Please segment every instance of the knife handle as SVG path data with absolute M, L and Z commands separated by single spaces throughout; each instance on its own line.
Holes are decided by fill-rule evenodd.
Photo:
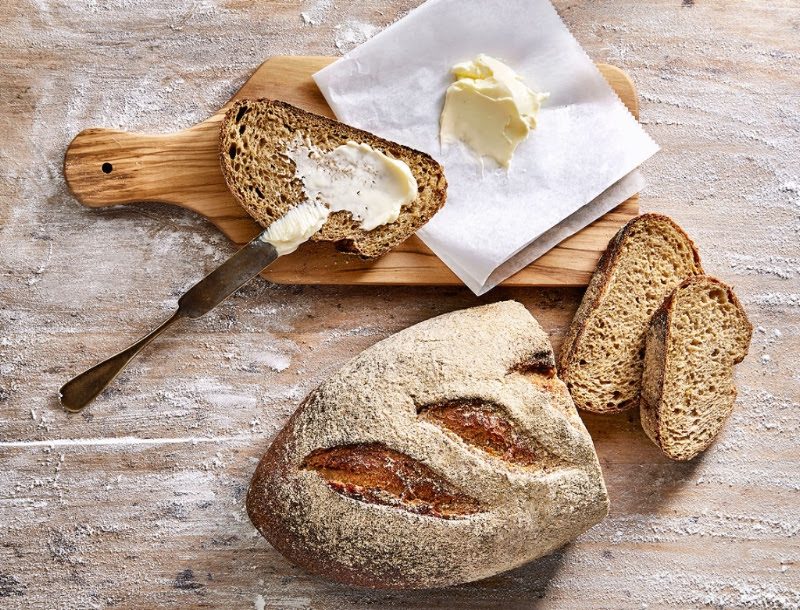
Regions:
M 225 262 L 198 282 L 179 299 L 177 311 L 171 317 L 150 333 L 123 351 L 85 371 L 60 388 L 59 397 L 63 407 L 72 412 L 78 412 L 96 398 L 119 373 L 144 347 L 175 322 L 184 317 L 193 319 L 203 316 L 278 258 L 279 254 L 272 244 L 261 239 L 260 234 L 239 250 Z
M 72 379 L 60 388 L 59 393 L 61 403 L 69 412 L 79 412 L 103 391 L 132 359 L 148 344 L 175 322 L 185 315 L 179 310 L 154 330 L 126 349 L 85 371 Z

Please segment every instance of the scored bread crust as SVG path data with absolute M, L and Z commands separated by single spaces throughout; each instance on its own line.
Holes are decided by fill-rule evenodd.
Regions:
M 614 272 L 624 246 L 634 229 L 642 223 L 657 222 L 667 222 L 690 246 L 697 274 L 703 273 L 699 252 L 693 241 L 684 230 L 668 216 L 656 213 L 646 213 L 634 218 L 624 225 L 612 238 L 600 259 L 564 339 L 558 358 L 558 374 L 569 386 L 575 362 L 579 360 L 579 350 L 591 316 L 601 304 L 610 287 Z M 616 413 L 636 407 L 639 400 L 633 399 L 621 409 L 609 409 L 601 403 L 594 404 L 575 402 L 577 408 L 597 413 Z
M 273 442 L 256 470 L 248 492 L 247 511 L 256 528 L 288 559 L 311 571 L 351 585 L 379 588 L 423 588 L 447 586 L 485 578 L 516 567 L 548 553 L 581 534 L 608 514 L 608 497 L 593 444 L 562 382 L 554 376 L 554 357 L 546 334 L 522 304 L 509 301 L 446 314 L 397 333 L 363 352 L 308 396 Z M 330 448 L 379 443 L 420 463 L 478 506 L 477 510 L 447 518 L 365 500 L 365 495 L 337 493 L 318 472 L 303 468 L 307 455 Z M 426 415 L 426 409 L 455 400 L 492 403 L 508 419 L 525 442 L 542 448 L 542 462 L 523 465 L 487 452 Z
M 220 164 L 226 184 L 236 200 L 261 226 L 266 227 L 306 199 L 301 179 L 295 175 L 296 165 L 285 153 L 298 135 L 325 152 L 351 141 L 368 144 L 375 149 L 408 165 L 418 184 L 418 197 L 404 208 L 396 221 L 365 232 L 360 226 L 361 222 L 345 211 L 331 213 L 323 228 L 311 237 L 313 241 L 333 242 L 338 250 L 366 258 L 376 258 L 408 238 L 427 222 L 445 204 L 447 184 L 442 167 L 429 155 L 328 118 L 308 112 L 284 102 L 266 99 L 244 99 L 232 104 L 221 122 L 219 145 Z
M 661 434 L 662 413 L 666 406 L 665 399 L 666 375 L 670 365 L 669 349 L 672 339 L 672 320 L 679 294 L 694 284 L 707 283 L 721 288 L 743 321 L 747 340 L 742 350 L 735 353 L 731 361 L 731 367 L 742 362 L 748 352 L 753 328 L 739 299 L 731 287 L 718 279 L 707 275 L 698 275 L 685 280 L 669 294 L 653 316 L 649 324 L 646 339 L 645 358 L 640 405 L 640 415 L 642 427 L 646 434 L 662 451 L 669 458 L 678 461 L 688 461 L 707 449 L 716 439 L 717 434 L 713 434 L 704 442 L 695 446 L 691 454 L 680 454 L 674 451 L 669 443 Z M 732 406 L 738 392 L 734 385 L 730 401 Z

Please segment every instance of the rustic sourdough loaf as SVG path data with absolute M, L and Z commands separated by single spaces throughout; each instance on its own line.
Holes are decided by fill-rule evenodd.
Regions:
M 638 406 L 640 392 L 645 334 L 648 322 L 665 297 L 685 278 L 702 272 L 699 255 L 692 241 L 670 218 L 657 214 L 644 214 L 628 222 L 611 240 L 597 267 L 565 339 L 559 358 L 559 374 L 567 385 L 577 408 L 599 413 L 614 413 Z
M 641 401 L 641 421 L 646 434 L 673 460 L 690 460 L 704 450 L 712 443 L 732 409 L 737 394 L 732 374 L 734 365 L 742 361 L 747 353 L 752 334 L 752 326 L 732 289 L 716 279 L 705 276 L 697 276 L 686 280 L 671 293 L 653 316 L 647 331 Z
M 298 137 L 326 153 L 350 141 L 368 144 L 373 148 L 408 165 L 418 184 L 418 197 L 403 209 L 397 221 L 366 232 L 348 211 L 333 212 L 322 229 L 313 236 L 312 240 L 335 242 L 337 249 L 367 258 L 378 257 L 406 239 L 428 221 L 445 203 L 447 186 L 442 167 L 428 155 L 327 118 L 304 111 L 285 102 L 247 99 L 236 102 L 227 112 L 222 122 L 220 134 L 220 156 L 222 171 L 229 189 L 244 209 L 265 228 L 292 208 L 306 200 L 301 179 L 295 175 L 296 166 L 286 153 Z
M 423 588 L 452 585 L 488 577 L 547 554 L 588 529 L 607 515 L 608 499 L 594 448 L 563 383 L 555 376 L 555 363 L 548 337 L 527 310 L 517 302 L 505 302 L 443 315 L 402 331 L 364 351 L 308 396 L 272 444 L 256 470 L 247 498 L 248 514 L 259 531 L 287 558 L 314 572 L 353 585 L 387 588 Z

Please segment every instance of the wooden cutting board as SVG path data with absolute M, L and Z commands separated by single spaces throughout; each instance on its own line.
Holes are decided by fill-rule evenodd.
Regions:
M 67 184 L 78 201 L 89 207 L 101 207 L 138 202 L 159 202 L 182 206 L 206 217 L 236 244 L 244 244 L 259 232 L 259 227 L 236 202 L 224 183 L 217 156 L 219 123 L 229 105 L 236 99 L 266 97 L 284 100 L 312 112 L 334 117 L 311 77 L 313 73 L 332 62 L 334 57 L 273 57 L 263 63 L 227 104 L 209 119 L 177 133 L 158 135 L 133 134 L 118 130 L 95 128 L 84 130 L 75 137 L 66 151 L 64 169 Z M 415 235 L 377 261 L 367 261 L 335 252 L 331 244 L 308 243 L 291 256 L 281 258 L 262 274 L 272 282 L 298 284 L 353 284 L 450 285 L 462 283 Z M 623 224 L 638 214 L 638 196 L 634 196 L 503 283 L 516 286 L 585 286 L 608 241 Z M 614 66 L 599 64 L 599 69 L 632 113 L 638 118 L 638 99 L 634 85 L 626 74 Z

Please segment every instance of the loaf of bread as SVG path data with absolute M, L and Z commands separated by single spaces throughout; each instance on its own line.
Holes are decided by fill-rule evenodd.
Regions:
M 254 525 L 285 557 L 311 571 L 353 585 L 384 588 L 422 588 L 448 586 L 484 578 L 513 568 L 553 551 L 594 525 L 608 513 L 608 499 L 595 450 L 563 383 L 555 375 L 554 355 L 546 334 L 522 304 L 510 301 L 442 315 L 393 335 L 363 352 L 310 394 L 278 435 L 257 468 L 248 493 L 247 510 Z
M 670 459 L 685 461 L 692 459 L 711 444 L 732 410 L 737 395 L 732 373 L 734 365 L 742 361 L 748 350 L 752 334 L 752 327 L 739 301 L 731 288 L 718 280 L 707 276 L 696 276 L 686 280 L 671 293 L 653 316 L 647 331 L 641 401 L 641 422 L 646 433 Z
M 600 260 L 577 312 L 571 324 L 560 353 L 558 373 L 568 387 L 576 406 L 581 409 L 598 413 L 613 413 L 636 407 L 639 403 L 646 328 L 652 315 L 671 291 L 687 277 L 702 273 L 699 255 L 691 239 L 669 217 L 650 213 L 632 219 L 612 239 Z
M 321 230 L 313 236 L 312 240 L 334 242 L 339 250 L 370 258 L 378 257 L 406 239 L 427 222 L 445 203 L 447 186 L 442 167 L 428 155 L 327 118 L 304 111 L 285 102 L 247 99 L 236 102 L 227 112 L 222 122 L 220 134 L 220 156 L 222 172 L 230 191 L 247 212 L 265 228 L 306 199 L 301 179 L 295 175 L 296 165 L 286 153 L 298 136 L 325 153 L 350 141 L 367 144 L 372 148 L 406 163 L 417 181 L 418 197 L 403 209 L 397 221 L 368 231 L 361 228 L 359 221 L 345 210 L 332 213 Z

